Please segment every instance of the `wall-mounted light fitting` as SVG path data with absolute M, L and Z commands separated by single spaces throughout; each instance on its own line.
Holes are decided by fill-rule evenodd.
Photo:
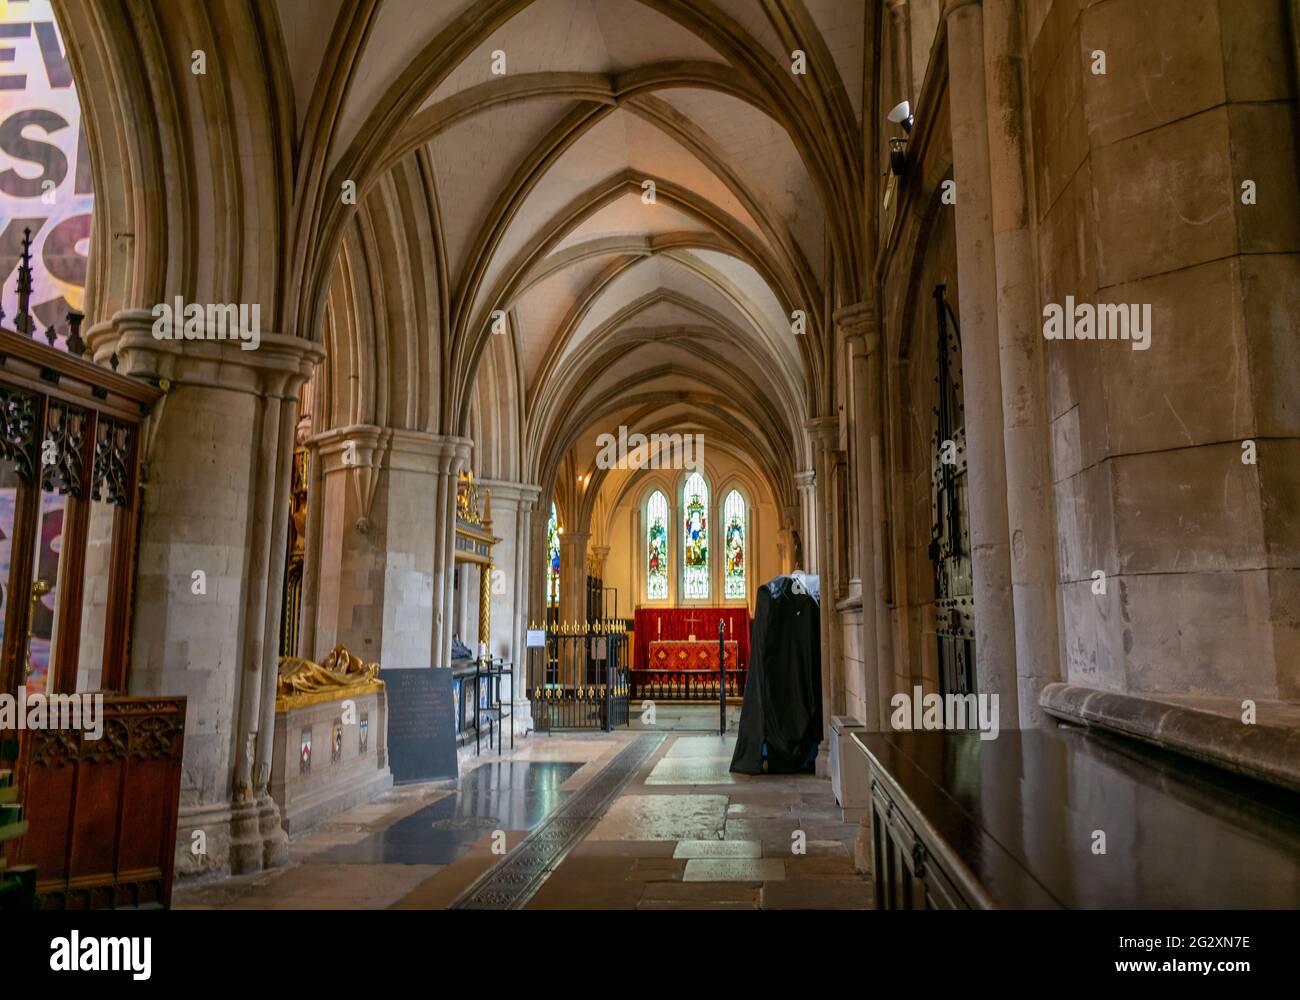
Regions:
M 890 151 L 890 168 L 895 176 L 902 176 L 906 169 L 906 152 L 907 136 L 911 131 L 914 121 L 909 102 L 905 100 L 894 107 L 887 116 L 888 121 L 901 126 L 905 134 L 901 137 L 890 137 L 889 141 Z
M 905 133 L 910 133 L 914 123 L 914 117 L 911 111 L 909 101 L 903 100 L 888 113 L 887 120 L 892 123 L 899 124 L 903 129 Z

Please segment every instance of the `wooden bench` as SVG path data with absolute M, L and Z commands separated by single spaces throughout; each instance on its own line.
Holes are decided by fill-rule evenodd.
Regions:
M 881 909 L 1033 908 L 1300 908 L 1300 796 L 1120 738 L 1067 727 L 1051 731 L 1003 731 L 996 740 L 983 741 L 976 733 L 934 732 L 856 733 L 851 740 L 867 758 L 871 787 L 871 835 L 876 904 Z

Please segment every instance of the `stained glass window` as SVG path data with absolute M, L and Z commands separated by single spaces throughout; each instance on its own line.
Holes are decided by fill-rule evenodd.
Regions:
M 710 598 L 708 531 L 707 513 L 709 496 L 708 487 L 702 475 L 696 472 L 689 477 L 683 488 L 684 527 L 683 574 L 684 599 L 706 599 Z
M 550 516 L 547 526 L 547 605 L 558 605 L 559 587 L 560 553 L 558 522 L 556 506 L 552 503 Z
M 667 551 L 667 531 L 668 509 L 667 499 L 662 492 L 656 491 L 649 498 L 646 510 L 647 538 L 646 543 L 646 595 L 648 600 L 661 600 L 668 598 Z
M 724 598 L 729 599 L 746 597 L 745 541 L 746 537 L 746 507 L 744 499 L 738 491 L 733 490 L 728 493 L 723 505 L 723 522 L 725 526 L 724 545 Z

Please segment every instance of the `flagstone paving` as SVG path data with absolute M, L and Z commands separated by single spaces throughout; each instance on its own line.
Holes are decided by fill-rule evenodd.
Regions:
M 872 894 L 869 879 L 854 868 L 858 824 L 842 822 L 828 780 L 808 775 L 739 775 L 728 771 L 736 737 L 698 731 L 716 723 L 716 706 L 670 706 L 666 739 L 644 763 L 564 854 L 524 906 L 533 909 L 868 909 Z M 590 782 L 648 725 L 612 733 L 532 735 L 501 756 L 468 761 L 459 782 L 405 786 L 291 839 L 288 867 L 250 876 L 179 885 L 173 900 L 177 908 L 373 908 L 424 909 L 449 907 L 523 841 L 529 831 Z

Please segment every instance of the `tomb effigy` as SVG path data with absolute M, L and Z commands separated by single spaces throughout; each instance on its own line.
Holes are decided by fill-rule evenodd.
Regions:
M 385 684 L 379 678 L 380 664 L 366 663 L 339 644 L 319 663 L 296 657 L 280 657 L 277 680 L 275 739 L 270 791 L 280 807 L 285 832 L 294 833 L 382 794 L 394 784 L 387 757 L 387 702 Z

